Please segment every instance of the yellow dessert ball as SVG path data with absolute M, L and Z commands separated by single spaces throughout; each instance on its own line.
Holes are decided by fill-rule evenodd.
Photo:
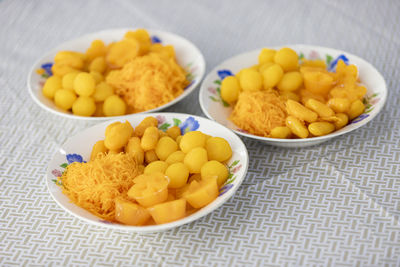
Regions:
M 280 81 L 277 86 L 279 90 L 284 91 L 295 91 L 300 88 L 301 84 L 302 86 L 303 80 L 302 75 L 297 71 L 291 71 L 293 72 L 288 72 L 283 75 L 281 80 Z
M 103 105 L 103 113 L 107 116 L 117 116 L 124 115 L 126 111 L 126 105 L 124 101 L 119 97 L 117 95 L 113 95 L 106 98 Z
M 284 73 L 282 67 L 278 64 L 274 64 L 269 67 L 265 69 L 262 73 L 263 79 L 263 84 L 265 89 L 272 88 L 277 85 L 282 78 L 282 77 Z
M 55 92 L 59 89 L 62 88 L 62 81 L 60 77 L 58 76 L 53 75 L 47 79 L 43 87 L 42 91 L 44 95 L 48 98 L 53 99 L 54 97 Z
M 139 55 L 141 55 L 145 54 L 150 50 L 153 45 L 155 46 L 160 45 L 157 47 L 163 48 L 165 47 L 159 44 L 154 44 L 152 45 L 151 39 L 149 33 L 144 29 L 139 29 L 135 31 L 128 31 L 125 35 L 124 37 L 130 39 L 134 39 L 138 41 L 140 45 L 139 48 Z
M 192 173 L 200 173 L 201 167 L 208 161 L 207 152 L 203 147 L 196 147 L 189 151 L 185 156 L 184 160 L 184 164 L 189 168 L 189 172 Z
M 267 62 L 263 64 L 259 65 L 258 71 L 259 71 L 262 75 L 264 71 L 270 67 L 271 66 L 276 64 L 272 61 L 273 62 Z
M 124 123 L 112 124 L 107 127 L 106 129 L 104 143 L 107 148 L 111 150 L 122 150 L 128 143 L 133 133 L 133 128 L 131 124 L 127 121 Z
M 78 70 L 68 65 L 63 64 L 59 63 L 54 63 L 51 69 L 53 73 L 53 75 L 61 77 L 68 73 L 73 72 L 77 72 Z
M 73 104 L 77 98 L 77 97 L 73 91 L 72 90 L 64 89 L 60 89 L 56 91 L 54 97 L 55 104 L 59 107 L 65 110 L 67 110 L 71 109 Z
M 285 47 L 277 51 L 274 57 L 274 62 L 280 65 L 285 72 L 290 71 L 296 70 L 298 66 L 298 56 L 296 52 L 293 49 Z
M 159 159 L 165 161 L 168 157 L 169 155 L 178 150 L 178 146 L 175 140 L 168 136 L 164 136 L 159 139 L 155 149 L 155 151 Z
M 253 69 L 243 69 L 241 72 L 239 80 L 240 84 L 240 87 L 245 91 L 257 91 L 261 89 L 262 88 L 263 80 L 261 74 L 257 71 Z
M 204 164 L 201 168 L 201 175 L 202 179 L 206 179 L 212 177 L 217 177 L 217 182 L 218 186 L 220 186 L 225 183 L 228 177 L 229 173 L 227 167 L 221 163 L 215 160 L 211 160 Z
M 91 46 L 87 49 L 85 54 L 88 61 L 91 61 L 96 58 L 100 56 L 105 56 L 106 52 L 107 54 L 107 49 L 103 41 L 101 40 L 94 40 L 91 44 Z
M 272 49 L 264 48 L 263 48 L 259 54 L 258 59 L 259 64 L 261 65 L 268 62 L 273 62 L 276 51 Z
M 240 89 L 239 80 L 234 76 L 229 76 L 223 79 L 221 86 L 221 98 L 225 101 L 229 103 L 231 103 L 237 101 L 239 95 Z
M 131 137 L 125 147 L 125 152 L 132 155 L 136 160 L 138 164 L 143 164 L 144 160 L 144 151 L 141 146 L 141 142 L 139 137 L 134 136 L 132 137 Z
M 158 125 L 158 121 L 155 117 L 149 116 L 147 117 L 145 117 L 135 128 L 135 135 L 139 137 L 142 137 L 144 133 L 147 128 L 152 126 L 157 127 Z
M 91 74 L 85 72 L 81 72 L 75 77 L 74 82 L 74 89 L 77 94 L 81 96 L 89 96 L 93 94 L 95 90 L 95 86 L 96 84 L 95 80 Z
M 144 174 L 151 174 L 159 172 L 164 173 L 165 173 L 166 169 L 168 168 L 168 164 L 167 163 L 163 161 L 157 160 L 158 161 L 154 161 L 147 165 L 144 170 Z
M 101 102 L 106 100 L 107 98 L 108 97 L 113 95 L 114 94 L 114 90 L 112 86 L 111 86 L 105 82 L 100 82 L 100 83 L 96 85 L 94 94 L 92 96 L 96 102 Z
M 209 161 L 210 160 L 216 160 L 220 162 L 223 162 L 231 158 L 232 154 L 232 150 L 229 144 L 224 138 L 218 137 L 210 137 L 206 142 L 206 148 Z
M 90 97 L 86 96 L 79 96 L 75 101 L 72 106 L 72 110 L 73 114 L 81 116 L 91 116 L 95 113 L 96 107 L 96 105 L 94 99 Z
M 190 131 L 192 132 L 187 132 L 182 138 L 179 145 L 181 150 L 185 153 L 187 153 L 191 150 L 196 147 L 204 147 L 206 141 L 206 137 L 202 132 L 198 131 Z
M 106 61 L 104 57 L 96 57 L 90 64 L 88 68 L 90 72 L 91 71 L 97 71 L 95 72 L 103 73 L 106 69 L 107 66 Z
M 284 139 L 290 137 L 291 133 L 290 129 L 288 127 L 284 126 L 277 126 L 272 129 L 270 135 L 274 138 L 280 138 Z
M 94 78 L 96 84 L 98 84 L 103 81 L 104 81 L 104 76 L 100 73 L 96 71 L 90 71 L 90 75 Z
M 179 162 L 183 162 L 185 155 L 186 154 L 179 150 L 177 151 L 176 151 L 170 154 L 166 160 L 165 161 L 166 163 L 171 164 Z
M 66 89 L 70 89 L 73 90 L 74 83 L 74 79 L 75 79 L 79 72 L 71 72 L 66 74 L 65 74 L 62 79 L 62 88 Z
M 166 132 L 172 139 L 176 140 L 177 137 L 181 135 L 181 129 L 177 126 L 173 126 L 169 128 L 168 128 Z
M 118 67 L 122 67 L 123 65 L 131 60 L 136 57 L 139 53 L 139 51 L 140 45 L 138 41 L 134 39 L 123 39 L 123 40 L 115 42 L 113 44 L 108 50 L 108 52 L 106 58 L 107 62 L 112 65 Z
M 171 164 L 165 171 L 165 175 L 170 178 L 170 182 L 168 186 L 170 188 L 179 188 L 185 185 L 187 182 L 189 175 L 189 169 L 185 164 L 181 162 Z
M 153 126 L 146 128 L 143 135 L 141 139 L 141 146 L 144 150 L 145 151 L 152 150 L 156 148 L 159 138 L 159 129 L 156 127 Z M 158 159 L 157 153 L 156 156 Z

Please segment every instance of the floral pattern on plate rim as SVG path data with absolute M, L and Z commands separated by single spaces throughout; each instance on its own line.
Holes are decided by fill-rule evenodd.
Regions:
M 226 69 L 222 69 L 217 71 L 218 79 L 214 80 L 213 85 L 207 89 L 210 94 L 209 97 L 213 102 L 218 102 L 226 108 L 230 107 L 230 104 L 224 101 L 221 97 L 221 84 L 223 79 L 228 76 L 235 76 L 230 70 Z M 364 113 L 352 120 L 349 124 L 357 123 L 369 117 L 369 113 L 374 109 L 376 102 L 377 104 L 380 100 L 378 92 L 370 95 L 366 95 L 363 100 L 365 107 Z M 343 53 L 335 58 L 328 54 L 325 54 L 325 61 L 327 65 L 327 69 L 331 72 L 336 70 L 336 66 L 339 60 L 343 60 L 346 65 L 350 64 L 349 60 Z M 309 54 L 307 58 L 311 60 L 319 59 L 323 59 L 318 52 L 313 49 Z M 299 56 L 299 60 L 301 60 L 305 57 L 303 52 L 300 52 Z M 238 128 L 235 130 L 247 133 L 246 131 Z
M 188 132 L 197 130 L 200 126 L 199 122 L 195 118 L 191 116 L 187 117 L 183 122 L 179 119 L 175 118 L 172 119 L 172 122 L 168 121 L 165 116 L 161 115 L 156 116 L 159 124 L 158 128 L 164 131 L 173 126 L 178 126 L 181 130 L 182 135 Z M 58 186 L 62 186 L 62 182 L 60 178 L 64 172 L 68 165 L 75 162 L 86 163 L 86 162 L 80 154 L 74 153 L 66 154 L 66 162 L 59 165 L 63 170 L 55 169 L 51 170 L 51 174 L 56 178 L 51 180 Z M 228 171 L 228 177 L 226 181 L 219 191 L 219 196 L 221 196 L 227 192 L 233 187 L 233 183 L 237 176 L 235 175 L 241 168 L 240 160 L 235 160 L 229 165 L 227 165 Z

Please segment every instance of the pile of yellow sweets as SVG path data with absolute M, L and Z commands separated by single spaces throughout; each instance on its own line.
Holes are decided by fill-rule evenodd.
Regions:
M 95 161 L 99 154 L 111 154 L 126 153 L 132 155 L 140 168 L 139 176 L 134 177 L 133 184 L 128 191 L 115 198 L 115 220 L 121 223 L 129 225 L 138 225 L 161 224 L 166 223 L 180 219 L 207 205 L 217 198 L 220 188 L 228 178 L 229 172 L 225 162 L 232 157 L 232 150 L 229 144 L 223 137 L 212 137 L 199 131 L 192 131 L 182 135 L 179 127 L 174 126 L 165 131 L 157 129 L 158 121 L 153 117 L 147 117 L 139 124 L 134 129 L 128 121 L 124 123 L 116 122 L 109 125 L 105 132 L 105 139 L 97 142 L 93 147 L 90 160 Z
M 169 80 L 164 78 L 165 84 L 161 85 L 164 91 L 174 89 L 173 93 L 166 92 L 167 96 L 161 102 L 156 99 L 141 99 L 147 109 L 154 108 L 170 101 L 181 93 L 187 84 L 185 72 L 176 62 L 174 48 L 170 45 L 163 45 L 159 43 L 152 44 L 149 33 L 142 28 L 135 31 L 128 31 L 122 40 L 111 43 L 107 45 L 101 40 L 94 40 L 85 53 L 70 51 L 59 51 L 55 56 L 52 71 L 53 75 L 46 80 L 42 89 L 43 95 L 54 101 L 57 107 L 80 116 L 116 116 L 145 110 L 131 105 L 132 90 L 115 86 L 112 79 L 107 80 L 109 74 L 117 75 L 123 71 L 124 67 L 134 60 L 144 58 L 151 62 L 158 60 L 154 66 L 162 66 L 168 74 L 173 73 L 174 88 L 170 89 Z M 136 67 L 135 72 L 149 72 L 150 65 Z M 154 89 L 142 86 L 141 90 L 143 94 Z M 121 74 L 127 77 L 126 73 Z
M 302 58 L 299 63 L 299 55 L 293 50 L 287 47 L 277 50 L 264 48 L 259 54 L 257 65 L 240 70 L 235 76 L 227 76 L 221 83 L 221 98 L 225 101 L 234 105 L 233 111 L 230 118 L 240 128 L 250 133 L 266 137 L 281 138 L 305 138 L 326 135 L 347 125 L 349 121 L 361 115 L 365 108 L 362 100 L 367 91 L 365 86 L 359 83 L 357 66 L 353 65 L 347 65 L 341 60 L 337 61 L 336 72 L 328 72 L 326 64 L 324 60 L 309 60 Z

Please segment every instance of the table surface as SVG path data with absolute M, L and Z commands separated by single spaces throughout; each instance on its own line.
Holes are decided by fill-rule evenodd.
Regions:
M 400 141 L 399 84 L 400 70 L 400 2 L 395 0 L 371 1 L 172 1 L 43 1 L 20 1 L 2 0 L 0 4 L 0 111 L 0 266 L 63 266 L 67 265 L 128 266 L 134 265 L 153 266 L 227 266 L 400 266 Z M 68 214 L 53 201 L 46 187 L 44 176 L 47 164 L 57 149 L 70 137 L 95 123 L 68 119 L 47 112 L 34 103 L 27 92 L 26 81 L 30 66 L 44 53 L 65 41 L 99 30 L 122 27 L 161 29 L 182 35 L 196 44 L 203 53 L 207 64 L 207 72 L 224 60 L 234 55 L 257 48 L 286 44 L 304 43 L 335 48 L 360 56 L 376 67 L 385 78 L 389 93 L 385 107 L 377 117 L 365 126 L 351 133 L 314 147 L 294 149 L 277 148 L 244 138 L 250 157 L 250 165 L 246 178 L 234 197 L 216 211 L 194 222 L 165 232 L 141 234 L 107 229 L 90 225 Z M 205 116 L 198 105 L 198 89 L 181 102 L 165 110 Z

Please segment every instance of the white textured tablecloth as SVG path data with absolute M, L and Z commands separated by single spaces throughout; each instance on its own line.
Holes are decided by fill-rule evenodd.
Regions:
M 0 266 L 194 266 L 400 266 L 400 132 L 400 99 L 400 0 L 367 1 L 182 1 L 94 1 L 18 1 L 2 0 L 0 7 Z M 122 27 L 141 27 L 171 31 L 187 38 L 196 44 L 205 56 L 208 71 L 224 60 L 236 54 L 257 48 L 286 44 L 304 43 L 335 48 L 360 56 L 371 63 L 383 74 L 388 86 L 389 96 L 383 111 L 372 121 L 362 128 L 318 146 L 300 149 L 285 149 L 272 147 L 244 138 L 251 159 L 248 174 L 238 192 L 221 208 L 193 223 L 162 233 L 139 234 L 110 230 L 90 225 L 68 214 L 53 201 L 47 190 L 44 177 L 47 164 L 60 145 L 69 137 L 95 123 L 66 119 L 45 111 L 30 99 L 26 86 L 26 80 L 30 66 L 44 53 L 65 41 L 96 31 Z M 183 101 L 165 110 L 202 115 L 197 90 Z

